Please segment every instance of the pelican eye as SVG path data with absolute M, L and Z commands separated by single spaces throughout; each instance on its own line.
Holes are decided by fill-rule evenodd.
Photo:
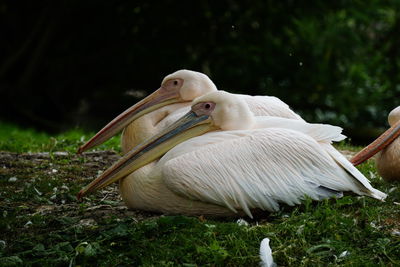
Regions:
M 176 80 L 174 80 L 173 83 L 175 86 L 178 85 L 178 81 Z
M 210 109 L 211 107 L 212 106 L 208 103 L 205 104 L 205 109 Z

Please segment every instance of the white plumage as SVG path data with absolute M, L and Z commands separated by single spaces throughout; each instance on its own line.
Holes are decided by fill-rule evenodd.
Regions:
M 252 113 L 256 116 L 272 116 L 291 119 L 304 120 L 300 116 L 293 111 L 288 105 L 277 97 L 269 96 L 253 96 L 240 94 L 236 94 L 236 96 L 242 98 L 246 103 L 249 107 Z
M 158 162 L 154 162 L 134 172 L 121 181 L 120 187 L 122 196 L 129 207 L 171 213 L 225 215 L 229 213 L 226 208 L 233 214 L 240 214 L 243 210 L 250 218 L 254 209 L 273 211 L 279 210 L 279 202 L 291 205 L 298 204 L 307 196 L 315 200 L 319 200 L 333 196 L 340 197 L 343 191 L 351 191 L 357 194 L 370 196 L 379 199 L 384 199 L 386 195 L 372 187 L 364 176 L 338 152 L 331 146 L 330 142 L 342 140 L 341 128 L 329 125 L 307 123 L 303 121 L 272 117 L 256 117 L 251 114 L 247 105 L 237 96 L 220 91 L 195 99 L 193 106 L 211 101 L 215 104 L 215 109 L 211 114 L 212 122 L 221 129 L 188 140 L 169 150 Z
M 194 71 L 183 69 L 166 76 L 163 80 L 162 85 L 172 80 L 180 79 L 184 82 L 182 86 L 179 90 L 179 93 L 185 101 L 191 101 L 206 94 L 217 91 L 217 87 L 209 77 L 202 73 Z M 301 117 L 291 110 L 289 106 L 277 97 L 269 96 L 253 96 L 241 94 L 235 94 L 235 96 L 239 97 L 245 101 L 255 116 L 274 116 L 295 119 L 301 119 Z M 191 102 L 186 102 L 189 111 L 191 104 Z
M 306 195 L 315 200 L 319 200 L 333 196 L 341 196 L 340 191 L 352 191 L 360 195 L 375 191 L 369 184 L 363 175 L 350 165 L 345 166 L 348 172 L 353 172 L 355 176 L 349 175 L 337 162 L 343 161 L 343 157 L 327 144 L 331 140 L 323 139 L 315 139 L 311 136 L 297 130 L 278 128 L 270 128 L 217 132 L 190 139 L 174 148 L 163 157 L 159 163 L 162 177 L 167 187 L 182 196 L 227 207 L 233 211 L 243 210 L 252 218 L 251 210 L 258 208 L 270 211 L 278 211 L 280 202 L 290 205 L 299 204 Z M 360 188 L 359 181 L 364 185 Z M 320 125 L 320 130 L 325 125 Z
M 264 238 L 261 243 L 260 246 L 260 260 L 261 258 L 260 266 L 263 267 L 275 267 L 277 266 L 275 262 L 274 261 L 273 262 L 272 251 L 269 244 L 270 242 L 270 240 L 268 238 Z

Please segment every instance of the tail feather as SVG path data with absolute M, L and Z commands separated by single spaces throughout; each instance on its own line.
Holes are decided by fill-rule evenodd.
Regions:
M 351 176 L 352 176 L 357 183 L 359 187 L 359 189 L 363 194 L 380 200 L 384 200 L 387 196 L 388 195 L 372 187 L 368 179 L 355 167 L 339 152 L 334 148 L 330 145 L 326 145 L 326 150 L 335 161 Z

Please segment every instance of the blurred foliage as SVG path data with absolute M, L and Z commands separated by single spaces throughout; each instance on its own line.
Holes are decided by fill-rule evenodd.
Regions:
M 0 1 L 0 33 L 4 41 L 0 43 L 0 104 L 4 110 L 1 114 L 2 118 L 48 130 L 61 130 L 78 125 L 95 130 L 119 113 L 158 87 L 164 76 L 178 69 L 186 68 L 204 72 L 210 76 L 220 89 L 248 94 L 275 95 L 289 104 L 309 121 L 328 122 L 349 128 L 370 127 L 385 127 L 387 113 L 399 104 L 400 86 L 400 1 L 359 1 L 252 1 L 248 3 L 233 0 L 217 1 L 161 1 L 156 3 L 147 1 L 40 1 Z

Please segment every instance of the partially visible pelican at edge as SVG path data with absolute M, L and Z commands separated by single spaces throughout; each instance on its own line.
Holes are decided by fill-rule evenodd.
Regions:
M 134 148 L 97 178 L 79 192 L 78 198 L 120 180 L 120 192 L 124 201 L 129 208 L 173 214 L 225 216 L 236 216 L 246 214 L 251 217 L 254 210 L 278 211 L 280 202 L 290 205 L 298 204 L 307 196 L 315 200 L 342 196 L 342 192 L 349 191 L 379 199 L 384 199 L 386 194 L 372 187 L 367 179 L 331 145 L 331 141 L 339 141 L 345 138 L 341 133 L 342 129 L 331 125 L 311 124 L 298 120 L 273 117 L 254 116 L 246 103 L 241 97 L 222 91 L 216 91 L 197 98 L 193 103 L 190 111 L 176 122 Z
M 124 129 L 121 140 L 122 150 L 124 154 L 128 152 L 133 147 L 147 138 L 157 133 L 173 122 L 185 113 L 189 111 L 192 100 L 207 93 L 217 91 L 217 87 L 208 76 L 202 73 L 188 70 L 179 70 L 165 77 L 161 83 L 161 87 L 151 94 L 116 117 L 85 144 L 79 148 L 78 153 L 80 153 L 104 142 L 119 132 Z M 249 106 L 251 111 L 257 116 L 275 116 L 302 120 L 301 117 L 291 110 L 289 106 L 278 98 L 270 96 L 258 96 L 240 95 L 236 95 L 243 99 Z
M 388 120 L 390 126 L 392 126 L 373 142 L 361 151 L 350 160 L 355 166 L 360 164 L 376 154 L 376 165 L 378 172 L 384 180 L 389 181 L 400 181 L 400 139 L 398 138 L 400 134 L 400 105 L 389 113 Z

